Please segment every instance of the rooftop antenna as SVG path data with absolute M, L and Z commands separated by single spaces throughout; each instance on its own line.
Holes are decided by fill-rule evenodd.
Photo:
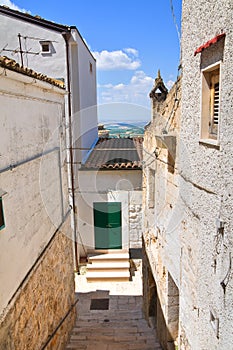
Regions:
M 19 33 L 18 32 L 19 49 L 18 48 L 14 50 L 10 49 L 6 49 L 6 48 L 8 45 L 7 43 L 1 51 L 2 53 L 2 51 L 6 51 L 14 53 L 20 53 L 21 65 L 22 69 L 24 67 L 23 54 L 30 54 L 37 55 L 40 53 L 38 52 L 31 52 L 27 50 L 26 51 L 22 49 L 22 38 L 25 38 Z
M 21 62 L 21 66 L 23 69 L 23 53 L 21 39 L 21 35 L 19 32 L 18 36 L 19 42 L 20 52 Z

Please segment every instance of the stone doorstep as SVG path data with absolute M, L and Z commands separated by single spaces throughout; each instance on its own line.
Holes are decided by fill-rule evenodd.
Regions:
M 93 278 L 88 279 L 88 283 L 91 284 L 101 283 L 110 282 L 108 283 L 113 282 L 118 282 L 116 283 L 121 282 L 126 283 L 130 280 L 129 279 L 128 277 L 123 277 L 125 278 L 103 278 L 105 279 L 101 278 L 95 278 L 91 279 Z
M 97 255 L 89 256 L 88 257 L 89 262 L 93 262 L 93 261 L 97 262 L 105 260 L 109 261 L 113 261 L 127 260 L 125 261 L 129 260 L 129 253 L 122 253 L 120 252 L 118 253 L 114 252 L 116 253 L 111 253 L 101 254 Z
M 130 268 L 130 264 L 129 261 L 110 261 L 103 260 L 105 261 L 96 262 L 90 263 L 92 264 L 87 264 L 87 268 L 88 270 L 95 269 L 110 269 L 114 268 L 119 269 L 123 268 L 124 269 Z
M 100 271 L 94 272 L 96 271 L 87 272 L 87 279 L 93 276 L 95 278 L 101 277 L 105 278 L 109 278 L 116 277 L 114 278 L 129 277 L 130 275 L 130 274 L 128 270 L 123 270 L 123 272 L 115 270 L 109 271 L 109 269 L 106 271 Z

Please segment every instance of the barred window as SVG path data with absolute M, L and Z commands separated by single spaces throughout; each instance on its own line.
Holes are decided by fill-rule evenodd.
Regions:
M 202 71 L 202 112 L 201 135 L 201 139 L 213 139 L 217 140 L 218 136 L 220 117 L 220 64 L 217 64 Z

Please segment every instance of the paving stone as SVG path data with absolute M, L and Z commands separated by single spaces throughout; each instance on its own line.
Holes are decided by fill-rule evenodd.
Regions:
M 116 284 L 109 283 L 107 291 L 105 282 L 102 291 L 98 283 L 98 290 L 94 291 L 93 283 L 89 283 L 90 290 L 88 290 L 88 284 L 84 286 L 84 281 L 82 278 L 82 289 L 79 295 L 80 301 L 77 308 L 77 319 L 71 335 L 69 343 L 66 347 L 67 350 L 158 350 L 162 350 L 156 336 L 156 330 L 149 327 L 143 316 L 142 307 L 142 296 L 135 290 L 137 283 L 142 284 L 140 274 L 136 282 L 119 282 Z M 90 310 L 91 299 L 105 299 L 109 299 L 109 310 Z M 141 291 L 141 285 L 138 290 Z

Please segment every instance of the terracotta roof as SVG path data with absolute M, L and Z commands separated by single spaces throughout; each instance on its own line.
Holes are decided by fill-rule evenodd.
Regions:
M 217 42 L 221 39 L 225 37 L 226 35 L 227 34 L 223 33 L 218 35 L 217 36 L 210 40 L 205 43 L 195 50 L 194 55 L 195 56 L 199 53 L 200 53 L 205 49 L 209 47 Z
M 116 170 L 130 170 L 134 169 L 137 170 L 142 168 L 142 148 L 143 138 L 108 138 L 104 139 L 99 139 L 95 147 L 92 151 L 87 160 L 82 166 L 81 169 L 85 170 L 89 169 Z
M 49 77 L 43 74 L 35 72 L 35 71 L 26 67 L 22 67 L 14 60 L 7 58 L 9 57 L 4 56 L 0 56 L 0 67 L 9 69 L 10 70 L 26 75 L 33 78 L 47 82 L 57 87 L 65 89 L 65 86 L 63 82 Z

